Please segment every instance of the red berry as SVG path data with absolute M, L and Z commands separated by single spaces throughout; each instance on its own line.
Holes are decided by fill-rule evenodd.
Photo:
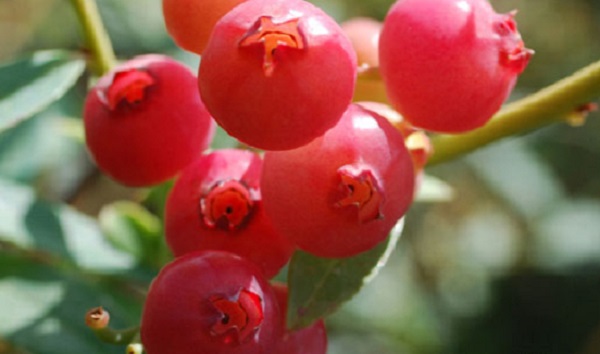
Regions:
M 401 133 L 404 138 L 406 146 L 412 158 L 415 172 L 417 174 L 422 173 L 429 157 L 433 154 L 433 147 L 429 138 L 424 131 L 415 128 L 400 115 L 388 105 L 377 102 L 358 102 L 356 103 L 365 109 L 373 112 L 385 118 Z
M 167 30 L 178 46 L 187 50 L 201 55 L 208 42 L 212 29 L 218 20 L 230 10 L 245 0 L 163 0 L 162 6 L 165 24 Z
M 247 258 L 260 266 L 267 278 L 273 277 L 287 263 L 294 249 L 292 243 L 274 230 L 263 209 L 259 184 L 262 170 L 262 160 L 257 154 L 249 151 L 229 149 L 215 151 L 198 159 L 183 171 L 173 187 L 167 200 L 165 216 L 165 231 L 167 242 L 175 255 L 179 256 L 194 250 L 207 249 L 216 249 L 229 251 Z
M 273 289 L 282 315 L 280 324 L 283 335 L 280 341 L 273 352 L 273 354 L 325 354 L 327 350 L 327 335 L 324 321 L 320 319 L 310 326 L 301 330 L 291 331 L 286 329 L 286 317 L 288 301 L 288 287 L 282 284 L 273 284 Z
M 212 138 L 215 126 L 198 95 L 195 76 L 187 67 L 165 56 L 159 55 L 143 55 L 135 58 L 120 65 L 99 80 L 87 95 L 84 113 L 85 133 L 87 146 L 93 158 L 101 170 L 123 184 L 134 186 L 144 186 L 156 184 L 171 178 L 208 147 Z
M 188 254 L 177 259 L 163 268 L 151 284 L 146 300 L 141 321 L 141 339 L 147 354 L 269 354 L 281 334 L 279 328 L 280 314 L 273 291 L 256 266 L 247 260 L 230 253 L 218 251 L 202 251 Z
M 334 126 L 351 100 L 355 82 L 356 68 L 356 57 L 350 43 L 334 20 L 312 4 L 301 0 L 255 0 L 242 3 L 222 18 L 217 24 L 202 58 L 199 71 L 199 86 L 205 103 L 215 119 L 230 135 L 254 147 L 270 150 L 291 149 L 307 143 Z
M 291 239 L 303 250 L 324 257 L 341 257 L 350 256 L 368 250 L 384 240 L 397 221 L 406 211 L 412 201 L 415 179 L 411 157 L 404 144 L 403 138 L 386 119 L 357 105 L 351 105 L 336 126 L 306 146 L 289 151 L 266 152 L 261 186 L 265 209 L 277 229 Z
M 428 130 L 451 133 L 467 131 L 481 126 L 489 120 L 509 95 L 516 81 L 517 75 L 523 71 L 533 52 L 525 48 L 517 29 L 513 13 L 503 15 L 497 14 L 486 0 L 399 0 L 394 4 L 386 17 L 380 39 L 380 67 L 390 102 L 413 125 Z

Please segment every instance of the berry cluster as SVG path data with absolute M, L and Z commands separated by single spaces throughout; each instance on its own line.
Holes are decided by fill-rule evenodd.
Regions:
M 269 283 L 297 249 L 322 257 L 350 257 L 366 251 L 385 240 L 393 226 L 407 212 L 432 147 L 423 129 L 439 132 L 460 132 L 481 126 L 499 109 L 531 55 L 519 37 L 513 16 L 496 14 L 486 0 L 397 0 L 383 24 L 362 18 L 340 26 L 318 7 L 303 0 L 254 0 L 240 1 L 162 0 L 166 26 L 179 46 L 202 55 L 198 76 L 162 54 L 140 56 L 122 64 L 98 81 L 88 95 L 84 114 L 88 148 L 100 169 L 122 184 L 147 187 L 177 177 L 165 207 L 165 237 L 176 259 L 163 268 L 150 287 L 142 318 L 141 337 L 148 354 L 181 353 L 325 353 L 327 340 L 322 320 L 301 331 L 286 330 L 287 287 Z M 359 75 L 379 66 L 391 106 L 373 102 L 352 103 Z M 231 149 L 206 151 L 214 134 L 215 122 L 242 143 L 257 150 Z

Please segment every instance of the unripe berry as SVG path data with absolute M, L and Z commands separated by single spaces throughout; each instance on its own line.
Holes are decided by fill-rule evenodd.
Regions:
M 403 137 L 386 119 L 357 105 L 351 105 L 336 126 L 309 144 L 293 150 L 272 152 L 266 152 L 261 188 L 265 209 L 277 229 L 295 242 L 299 248 L 321 257 L 346 257 L 368 250 L 384 240 L 399 218 L 405 213 L 413 199 L 414 183 L 415 178 L 411 158 L 405 146 Z
M 163 0 L 162 5 L 163 13 L 166 29 L 179 47 L 201 55 L 207 44 L 214 26 L 219 19 L 234 7 L 245 0 Z
M 500 107 L 512 90 L 518 76 L 526 66 L 533 51 L 525 49 L 514 19 L 514 12 L 502 15 L 495 12 L 487 0 L 398 0 L 388 12 L 380 38 L 380 68 L 391 104 L 409 121 L 415 126 L 432 131 L 454 133 L 472 130 L 485 124 Z
M 285 285 L 276 283 L 272 285 L 282 315 L 280 324 L 283 334 L 280 340 L 276 346 L 272 354 L 326 354 L 327 348 L 327 335 L 325 325 L 322 319 L 317 320 L 311 326 L 298 330 L 293 331 L 286 329 L 286 316 L 288 304 L 288 289 Z
M 159 55 L 143 55 L 123 63 L 101 78 L 88 94 L 85 104 L 84 119 L 86 141 L 88 149 L 100 169 L 116 180 L 126 185 L 135 186 L 145 186 L 160 183 L 172 177 L 199 155 L 211 143 L 215 126 L 197 91 L 195 75 L 185 66 L 165 56 Z
M 141 320 L 141 337 L 145 351 L 149 354 L 261 354 L 270 353 L 281 335 L 279 325 L 281 317 L 273 291 L 256 266 L 247 260 L 227 252 L 215 251 L 202 251 L 188 254 L 178 258 L 164 267 L 153 281 L 148 292 Z
M 335 21 L 321 10 L 309 3 L 301 0 L 254 0 L 242 3 L 222 18 L 216 25 L 208 45 L 203 55 L 199 71 L 199 87 L 207 107 L 217 122 L 232 136 L 251 146 L 269 150 L 281 150 L 294 148 L 307 143 L 334 126 L 351 100 L 355 82 L 356 68 L 356 56 L 349 41 Z
M 266 277 L 271 278 L 287 263 L 294 249 L 290 241 L 275 231 L 263 208 L 259 184 L 262 170 L 262 159 L 255 153 L 243 150 L 228 149 L 215 151 L 201 157 L 191 164 L 181 173 L 167 199 L 165 214 L 165 233 L 167 242 L 176 257 L 195 250 L 217 249 L 229 251 L 247 258 L 259 266 Z

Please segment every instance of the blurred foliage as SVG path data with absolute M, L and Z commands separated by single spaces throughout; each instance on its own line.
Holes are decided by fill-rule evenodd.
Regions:
M 429 169 L 428 173 L 452 186 L 454 199 L 445 203 L 416 203 L 406 218 L 405 232 L 390 260 L 377 277 L 327 322 L 330 334 L 330 354 L 539 353 L 567 353 L 592 354 L 600 351 L 600 115 L 593 112 L 584 128 L 558 125 L 496 144 L 451 163 Z M 35 61 L 47 80 L 44 87 L 66 90 L 65 96 L 28 97 L 28 92 L 11 87 L 0 67 L 0 101 L 15 92 L 23 94 L 35 115 L 24 114 L 0 105 L 0 125 L 10 121 L 10 128 L 0 131 L 0 353 L 115 353 L 123 351 L 99 342 L 83 324 L 83 315 L 87 309 L 101 304 L 110 310 L 115 327 L 137 325 L 146 287 L 161 265 L 170 257 L 161 236 L 162 206 L 169 184 L 150 191 L 123 187 L 98 174 L 82 146 L 81 111 L 89 77 L 75 74 L 85 53 L 80 27 L 69 2 L 53 0 L 0 0 L 0 65 L 23 65 L 33 52 L 55 48 L 84 54 L 58 62 Z M 519 8 L 517 19 L 525 42 L 537 53 L 520 80 L 513 97 L 529 94 L 600 58 L 600 3 L 596 0 L 492 1 L 499 12 Z M 195 69 L 199 58 L 177 49 L 166 33 L 160 11 L 160 0 L 97 0 L 119 58 L 124 59 L 140 53 L 163 52 L 183 61 Z M 392 0 L 314 0 L 339 21 L 357 15 L 383 19 Z M 232 146 L 236 143 L 220 131 L 214 147 Z M 50 74 L 68 67 L 76 78 Z

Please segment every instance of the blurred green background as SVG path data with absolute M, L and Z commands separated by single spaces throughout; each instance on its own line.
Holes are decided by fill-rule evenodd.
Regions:
M 371 284 L 327 321 L 331 354 L 455 354 L 600 354 L 600 114 L 592 113 L 582 128 L 558 124 L 527 135 L 508 139 L 449 163 L 429 168 L 427 173 L 446 182 L 452 190 L 452 201 L 416 203 L 407 216 L 405 232 L 391 261 Z M 99 342 L 82 323 L 84 311 L 100 304 L 110 309 L 116 327 L 134 326 L 139 317 L 145 287 L 167 256 L 161 241 L 161 191 L 132 190 L 118 185 L 96 173 L 82 145 L 80 118 L 88 77 L 84 77 L 60 100 L 35 117 L 0 133 L 0 353 L 118 353 L 124 351 Z M 511 99 L 529 94 L 600 58 L 600 4 L 599 0 L 541 1 L 496 0 L 491 2 L 500 13 L 517 8 L 519 29 L 527 45 L 537 52 L 519 82 Z M 81 29 L 69 0 L 0 0 L 0 65 L 42 49 L 80 50 L 84 47 Z M 166 34 L 160 11 L 160 0 L 97 0 L 119 58 L 124 59 L 140 53 L 164 52 L 195 67 L 199 58 L 178 49 Z M 383 19 L 391 0 L 314 0 L 339 21 L 358 15 Z M 216 146 L 226 146 L 232 142 L 221 134 Z M 136 203 L 115 203 L 126 199 Z

